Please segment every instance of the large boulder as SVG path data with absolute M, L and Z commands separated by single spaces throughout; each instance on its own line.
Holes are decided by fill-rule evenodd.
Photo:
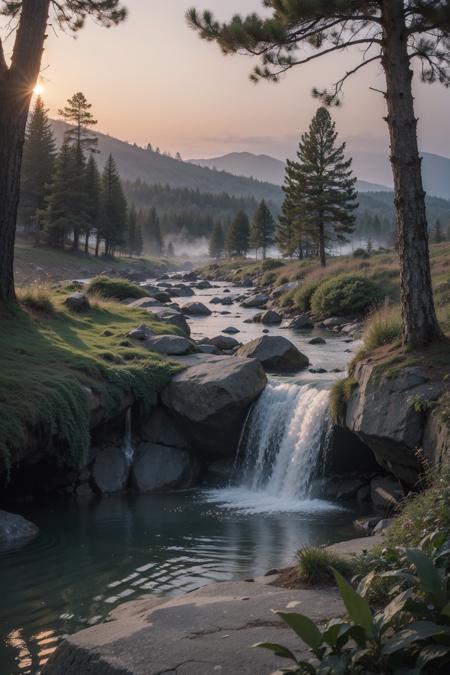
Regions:
M 264 335 L 239 348 L 236 353 L 236 357 L 254 358 L 261 362 L 265 369 L 272 372 L 295 372 L 306 368 L 309 364 L 308 358 L 303 354 L 288 340 L 281 336 L 272 336 Z
M 150 443 L 183 449 L 190 449 L 190 442 L 182 433 L 168 413 L 164 408 L 158 406 L 153 408 L 149 416 L 142 421 L 139 428 L 139 435 L 142 440 Z
M 39 534 L 39 528 L 31 522 L 27 520 L 21 515 L 0 510 L 0 550 L 25 544 Z
M 269 299 L 268 295 L 264 293 L 260 293 L 253 295 L 246 299 L 240 305 L 245 308 L 261 308 L 265 306 Z
M 152 351 L 163 354 L 170 355 L 184 355 L 190 353 L 192 353 L 195 349 L 194 345 L 188 338 L 174 335 L 161 335 L 150 337 L 144 341 L 145 347 Z
M 310 318 L 304 315 L 299 315 L 287 320 L 283 323 L 282 328 L 297 330 L 308 330 L 313 329 L 314 325 Z
M 390 477 L 375 477 L 370 484 L 371 498 L 372 502 L 377 509 L 385 513 L 389 513 L 393 511 L 398 510 L 405 495 L 400 483 L 396 480 Z
M 190 367 L 172 379 L 161 395 L 163 404 L 173 414 L 184 432 L 192 440 L 192 447 L 208 457 L 227 456 L 234 455 L 246 415 L 250 406 L 263 390 L 267 383 L 267 379 L 261 364 L 256 360 L 211 356 L 203 363 Z
M 69 296 L 65 299 L 64 304 L 72 311 L 79 313 L 87 311 L 90 309 L 90 304 L 88 298 L 84 293 L 80 292 L 75 292 Z
M 426 446 L 426 437 L 425 430 L 433 413 L 433 406 L 448 389 L 448 383 L 444 381 L 442 372 L 434 372 L 432 367 L 426 368 L 421 366 L 407 365 L 395 371 L 382 361 L 371 358 L 358 362 L 352 375 L 356 385 L 347 404 L 345 421 L 347 428 L 356 433 L 373 452 L 378 463 L 408 486 L 414 487 L 419 475 L 423 469 L 416 449 Z M 442 449 L 436 448 L 436 454 L 440 456 Z
M 182 306 L 182 310 L 184 314 L 191 316 L 208 316 L 212 314 L 211 310 L 202 303 L 200 302 L 190 302 Z
M 143 443 L 138 446 L 132 467 L 131 478 L 133 487 L 140 493 L 149 493 L 190 487 L 195 484 L 200 472 L 199 462 L 187 450 L 151 443 Z
M 137 340 L 142 342 L 155 334 L 153 330 L 145 324 L 142 324 L 135 328 L 126 335 L 132 339 Z
M 175 297 L 191 297 L 195 295 L 194 290 L 190 287 L 184 284 L 177 284 L 170 288 L 170 294 Z
M 92 469 L 92 478 L 98 491 L 103 494 L 107 494 L 120 493 L 126 488 L 129 475 L 129 463 L 123 450 L 117 447 L 102 448 L 96 456 Z
M 176 326 L 178 328 L 188 337 L 190 336 L 190 328 L 183 314 L 173 309 L 156 309 L 151 311 L 156 319 L 165 323 Z
M 281 315 L 277 312 L 273 310 L 266 310 L 261 317 L 261 323 L 265 325 L 273 325 L 280 324 L 282 320 L 282 319 Z

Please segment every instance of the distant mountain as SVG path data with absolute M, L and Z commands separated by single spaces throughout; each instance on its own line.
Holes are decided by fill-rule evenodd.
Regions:
M 248 177 L 239 177 L 223 171 L 217 171 L 201 167 L 154 152 L 101 133 L 96 133 L 99 140 L 98 148 L 100 152 L 97 157 L 100 165 L 104 164 L 109 154 L 113 155 L 123 179 L 129 181 L 140 180 L 148 184 L 155 184 L 168 185 L 175 188 L 185 188 L 197 190 L 204 193 L 220 194 L 225 193 L 239 197 L 252 197 L 258 200 L 265 199 L 277 205 L 281 203 L 282 195 L 280 188 L 275 185 Z M 65 131 L 69 128 L 67 124 L 58 120 L 52 120 L 52 126 L 58 144 L 61 144 Z
M 230 173 L 239 176 L 253 177 L 259 180 L 266 180 L 277 185 L 282 185 L 284 178 L 284 162 L 267 155 L 257 155 L 246 152 L 235 152 L 223 156 L 209 159 L 196 159 L 190 160 L 193 164 Z M 361 192 L 387 191 L 392 190 L 392 174 L 387 151 L 382 153 L 349 149 L 353 159 L 353 167 L 358 178 L 357 189 Z M 423 176 L 425 188 L 430 195 L 450 200 L 450 158 L 424 152 L 423 157 Z

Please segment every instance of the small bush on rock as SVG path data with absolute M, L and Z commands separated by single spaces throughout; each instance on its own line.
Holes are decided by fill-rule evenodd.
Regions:
M 104 276 L 99 276 L 90 281 L 87 291 L 90 294 L 94 294 L 99 295 L 105 298 L 110 298 L 121 301 L 130 298 L 137 299 L 145 297 L 149 297 L 147 291 L 135 284 L 125 279 L 114 279 Z
M 342 316 L 362 313 L 370 307 L 376 305 L 382 298 L 382 293 L 378 285 L 363 276 L 356 274 L 342 274 L 321 283 L 315 291 L 311 298 L 311 309 L 318 318 L 324 318 L 331 315 L 335 315 Z

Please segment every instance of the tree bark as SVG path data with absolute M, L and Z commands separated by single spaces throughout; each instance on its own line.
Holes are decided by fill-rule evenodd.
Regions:
M 22 0 L 22 8 L 11 61 L 9 69 L 4 59 L 0 44 L 0 301 L 14 300 L 15 295 L 13 269 L 16 223 L 20 189 L 20 176 L 23 148 L 29 107 L 33 89 L 39 73 L 45 37 L 50 0 Z
M 382 4 L 383 38 L 382 62 L 386 78 L 386 97 L 388 112 L 386 120 L 389 128 L 392 166 L 394 181 L 395 199 L 400 266 L 401 304 L 403 323 L 403 344 L 411 348 L 420 348 L 443 338 L 436 316 L 433 297 L 430 267 L 425 199 L 421 173 L 421 159 L 419 155 L 417 139 L 417 121 L 415 117 L 412 90 L 412 72 L 409 59 L 403 0 L 385 0 Z

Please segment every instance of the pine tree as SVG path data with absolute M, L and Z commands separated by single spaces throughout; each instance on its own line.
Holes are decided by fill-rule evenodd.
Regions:
M 225 240 L 225 247 L 229 256 L 245 256 L 249 249 L 250 226 L 248 218 L 244 211 L 240 210 L 227 230 L 227 234 Z
M 55 141 L 48 117 L 48 113 L 41 98 L 38 96 L 28 124 L 24 149 L 21 178 L 20 210 L 19 215 L 21 221 L 28 227 L 32 226 L 39 222 L 40 215 L 46 205 L 46 197 L 48 193 L 48 187 L 51 181 L 54 169 L 56 153 Z
M 78 203 L 81 197 L 79 190 L 79 181 L 76 150 L 65 141 L 62 146 L 56 160 L 53 178 L 49 188 L 49 193 L 47 199 L 47 207 L 44 214 L 45 229 L 52 245 L 63 248 L 70 232 L 76 227 L 80 228 L 82 224 L 78 219 L 79 215 Z
M 142 255 L 143 248 L 142 233 L 140 224 L 138 221 L 138 215 L 135 207 L 133 204 L 128 211 L 128 244 L 127 246 L 129 254 L 138 256 Z
M 279 222 L 276 231 L 276 242 L 283 255 L 291 258 L 295 256 L 301 259 L 305 256 L 307 247 L 307 236 L 303 224 L 301 210 L 296 195 L 301 193 L 302 188 L 299 182 L 299 178 L 295 162 L 287 159 L 285 175 L 285 183 L 283 187 L 284 197 L 281 213 L 279 217 Z
M 175 251 L 174 246 L 172 241 L 170 241 L 167 247 L 167 255 L 170 259 L 171 258 L 175 257 Z
M 256 250 L 256 254 L 261 247 L 263 254 L 263 259 L 265 259 L 267 250 L 270 246 L 274 244 L 275 240 L 274 236 L 275 232 L 275 223 L 272 215 L 264 200 L 262 200 L 259 205 L 253 217 L 250 228 L 250 235 L 249 242 L 250 246 Z
M 260 62 L 251 75 L 254 80 L 278 81 L 281 75 L 291 69 L 334 54 L 338 55 L 351 48 L 361 56 L 329 89 L 312 91 L 327 105 L 338 104 L 345 82 L 369 64 L 380 63 L 385 79 L 386 120 L 389 132 L 394 186 L 399 247 L 401 299 L 403 326 L 403 344 L 411 348 L 422 347 L 444 338 L 436 316 L 431 280 L 426 210 L 417 137 L 417 120 L 412 89 L 413 72 L 417 72 L 424 82 L 449 84 L 450 1 L 445 0 L 264 0 L 264 17 L 253 13 L 247 16 L 234 15 L 228 23 L 219 21 L 207 10 L 200 14 L 195 8 L 188 11 L 187 20 L 203 39 L 217 42 L 224 54 L 246 53 L 260 56 Z M 414 70 L 413 63 L 418 60 L 420 66 Z
M 164 241 L 161 233 L 160 222 L 156 209 L 152 208 L 148 214 L 144 229 L 144 238 L 149 248 L 152 255 L 159 256 L 162 254 L 164 247 Z
M 127 233 L 127 203 L 123 191 L 117 167 L 113 158 L 110 154 L 105 165 L 102 177 L 102 194 L 100 228 L 100 237 L 104 240 L 105 248 L 105 255 L 114 255 L 115 251 L 126 243 Z
M 97 125 L 97 121 L 90 111 L 92 107 L 82 92 L 78 92 L 68 99 L 66 106 L 58 111 L 58 114 L 73 126 L 65 132 L 65 138 L 79 149 L 85 152 L 97 152 L 98 138 L 90 130 L 90 128 Z
M 97 164 L 93 155 L 91 155 L 88 160 L 84 176 L 85 188 L 84 198 L 85 208 L 84 230 L 85 238 L 85 253 L 89 253 L 89 238 L 92 233 L 98 234 L 98 229 L 100 225 L 101 203 L 101 179 Z M 96 255 L 98 258 L 98 235 L 97 237 Z
M 218 259 L 222 257 L 224 252 L 224 234 L 222 226 L 220 222 L 216 222 L 212 230 L 209 242 L 209 255 L 211 258 Z
M 435 244 L 442 243 L 444 240 L 445 242 L 445 238 L 442 228 L 441 222 L 439 218 L 437 218 L 435 223 L 433 240 Z
M 344 242 L 346 234 L 353 232 L 355 219 L 354 211 L 357 207 L 355 187 L 356 179 L 352 177 L 351 159 L 346 160 L 344 154 L 345 144 L 336 145 L 337 137 L 335 126 L 327 109 L 321 106 L 312 121 L 308 131 L 302 135 L 297 154 L 298 161 L 289 163 L 284 191 L 288 206 L 298 214 L 297 226 L 300 235 L 307 235 L 317 244 L 321 265 L 326 267 L 326 250 L 331 243 Z

